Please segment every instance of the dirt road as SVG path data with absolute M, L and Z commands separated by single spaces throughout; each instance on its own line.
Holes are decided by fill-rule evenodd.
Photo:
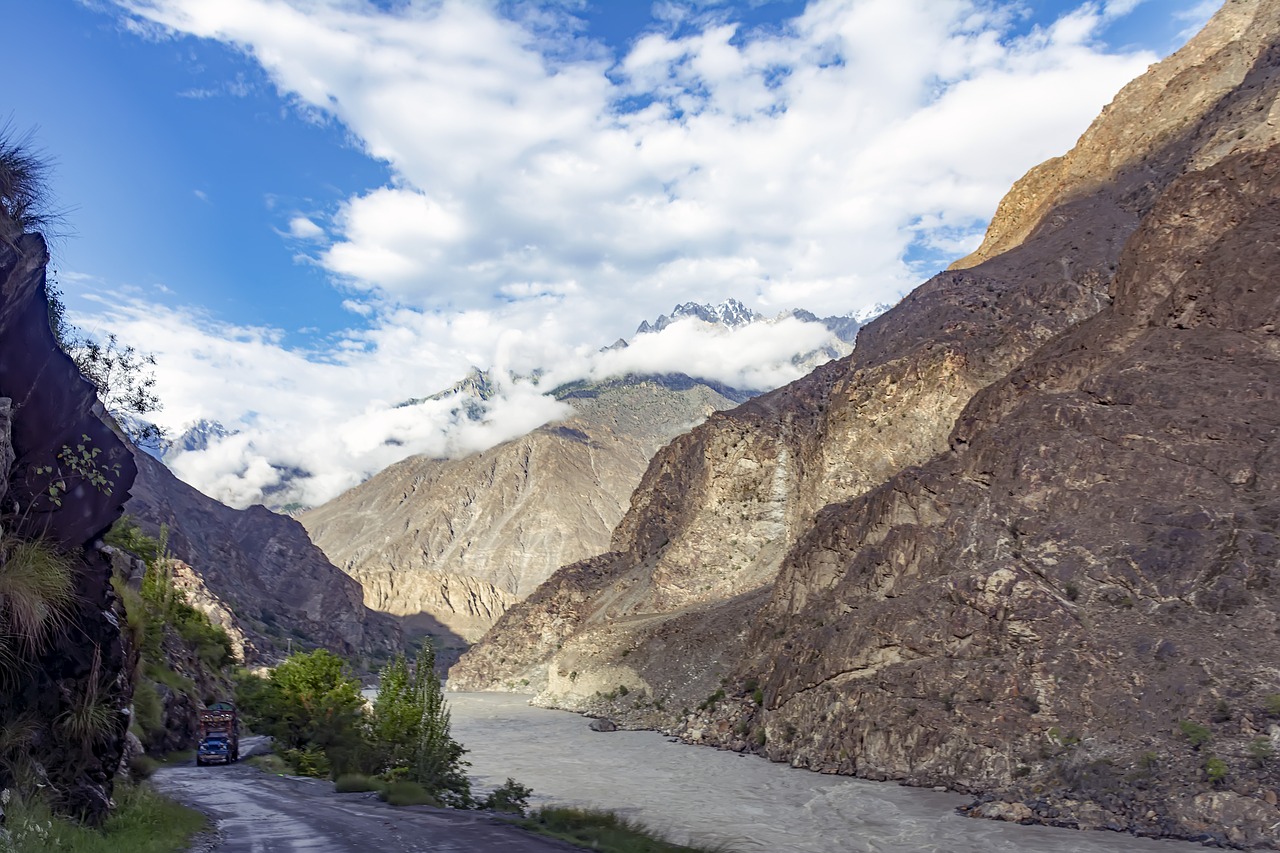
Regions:
M 214 845 L 204 849 L 226 853 L 268 853 L 302 851 L 309 853 L 369 853 L 373 851 L 416 853 L 565 853 L 582 849 L 520 831 L 484 813 L 419 807 L 391 807 L 367 794 L 335 794 L 331 782 L 274 776 L 244 765 L 197 767 L 193 764 L 163 768 L 153 776 L 153 785 L 163 793 L 204 812 L 216 822 L 219 837 Z

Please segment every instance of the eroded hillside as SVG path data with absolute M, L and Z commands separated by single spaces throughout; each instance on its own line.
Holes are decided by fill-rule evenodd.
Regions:
M 537 687 L 542 703 L 623 714 L 637 724 L 667 727 L 689 740 L 755 750 L 814 769 L 990 791 L 1030 802 L 987 811 L 1023 819 L 1191 836 L 1208 830 L 1241 843 L 1263 843 L 1276 821 L 1276 766 L 1253 773 L 1245 744 L 1280 741 L 1280 727 L 1266 718 L 1265 696 L 1277 693 L 1275 569 L 1277 389 L 1275 207 L 1280 2 L 1238 0 L 1228 4 L 1190 44 L 1125 88 L 1069 154 L 1034 170 L 1011 190 L 978 254 L 931 280 L 862 332 L 854 355 L 725 414 L 667 446 L 652 462 L 606 554 L 565 568 L 504 617 L 450 674 L 454 689 Z M 1232 790 L 1187 745 L 1178 722 L 1207 719 L 1217 714 Z

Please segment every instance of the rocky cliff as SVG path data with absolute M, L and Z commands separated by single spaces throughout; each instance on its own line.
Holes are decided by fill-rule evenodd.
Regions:
M 59 348 L 50 329 L 45 289 L 46 245 L 38 234 L 25 234 L 0 213 L 0 655 L 0 790 L 38 783 L 58 809 L 97 824 L 110 813 L 114 774 L 122 755 L 129 716 L 131 689 L 107 560 L 94 545 L 116 519 L 136 473 L 127 447 L 104 422 L 94 389 Z
M 162 463 L 141 452 L 135 455 L 139 473 L 126 509 L 149 534 L 158 536 L 165 526 L 171 552 L 194 570 L 211 600 L 204 609 L 213 610 L 215 599 L 235 616 L 235 628 L 249 638 L 249 661 L 270 661 L 282 656 L 291 644 L 325 647 L 350 658 L 383 657 L 399 647 L 399 630 L 391 621 L 367 610 L 358 584 L 333 566 L 311 542 L 299 522 L 258 505 L 239 511 L 219 503 L 178 480 Z
M 981 814 L 1254 844 L 1274 843 L 1280 736 L 1280 661 L 1276 659 L 1277 395 L 1276 141 L 1279 130 L 1280 1 L 1235 0 L 1183 49 L 1125 88 L 1069 154 L 1032 171 L 1006 197 L 980 252 L 928 282 L 862 332 L 853 355 L 785 388 L 714 417 L 655 456 L 606 554 L 565 568 L 514 609 L 451 671 L 451 689 L 536 686 L 544 703 L 625 715 L 635 724 L 665 727 L 692 741 L 753 750 L 812 769 L 1002 793 Z
M 592 384 L 581 383 L 559 389 L 556 396 L 574 406 L 575 417 L 540 428 L 521 438 L 457 461 L 412 457 L 394 465 L 336 499 L 299 517 L 318 546 L 363 587 L 365 602 L 371 609 L 401 617 L 410 631 L 454 635 L 467 643 L 476 640 L 514 603 L 524 598 L 558 567 L 604 550 L 651 455 L 670 438 L 704 420 L 711 412 L 734 405 L 733 391 L 683 377 L 632 377 Z

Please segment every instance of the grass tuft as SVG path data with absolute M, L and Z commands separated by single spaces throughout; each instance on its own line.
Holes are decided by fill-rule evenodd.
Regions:
M 335 790 L 339 793 L 347 793 L 381 791 L 383 785 L 375 778 L 367 775 L 356 773 L 340 774 L 335 781 Z
M 54 816 L 44 804 L 10 795 L 5 809 L 6 819 L 5 829 L 10 833 L 10 845 L 3 849 L 17 853 L 57 850 L 67 853 L 175 853 L 189 849 L 192 837 L 209 828 L 208 820 L 201 813 L 162 797 L 146 786 L 135 786 L 121 783 L 116 788 L 116 809 L 101 830 L 94 830 L 69 820 Z
M 65 626 L 74 593 L 73 563 L 71 559 L 43 540 L 28 540 L 6 537 L 0 545 L 0 630 L 24 656 L 30 658 L 39 654 L 56 631 Z
M 380 795 L 383 800 L 394 806 L 424 805 L 441 806 L 441 802 L 421 785 L 411 781 L 400 781 L 387 784 Z
M 722 846 L 690 846 L 680 845 L 664 840 L 642 824 L 608 811 L 565 807 L 543 807 L 517 824 L 537 833 L 568 841 L 601 853 L 729 853 L 729 848 Z

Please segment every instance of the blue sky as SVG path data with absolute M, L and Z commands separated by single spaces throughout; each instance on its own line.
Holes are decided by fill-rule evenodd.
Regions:
M 378 419 L 396 402 L 447 387 L 471 364 L 519 374 L 554 362 L 588 374 L 590 353 L 678 302 L 738 298 L 767 315 L 792 307 L 839 314 L 895 298 L 974 244 L 1001 194 L 1024 169 L 1067 148 L 1123 82 L 1180 45 L 1216 5 L 1199 0 L 1054 0 L 777 0 L 761 2 L 416 2 L 348 0 L 43 0 L 9 4 L 7 27 L 32 36 L 11 41 L 7 61 L 27 73 L 0 106 L 18 132 L 30 129 L 55 162 L 53 191 L 65 214 L 65 237 L 54 240 L 54 267 L 78 322 L 158 353 L 168 426 L 211 416 L 246 431 L 240 447 L 186 477 L 241 503 L 290 460 L 280 444 L 308 423 L 360 416 L 341 446 L 307 450 L 342 459 L 311 501 L 356 481 L 389 459 L 366 451 L 392 436 L 410 451 L 461 452 L 510 436 L 559 411 L 542 403 L 515 406 L 525 416 L 459 445 L 443 438 L 456 423 L 419 430 Z M 708 344 L 707 364 L 724 357 L 720 380 L 769 386 L 793 378 L 783 366 L 756 372 L 720 340 Z

